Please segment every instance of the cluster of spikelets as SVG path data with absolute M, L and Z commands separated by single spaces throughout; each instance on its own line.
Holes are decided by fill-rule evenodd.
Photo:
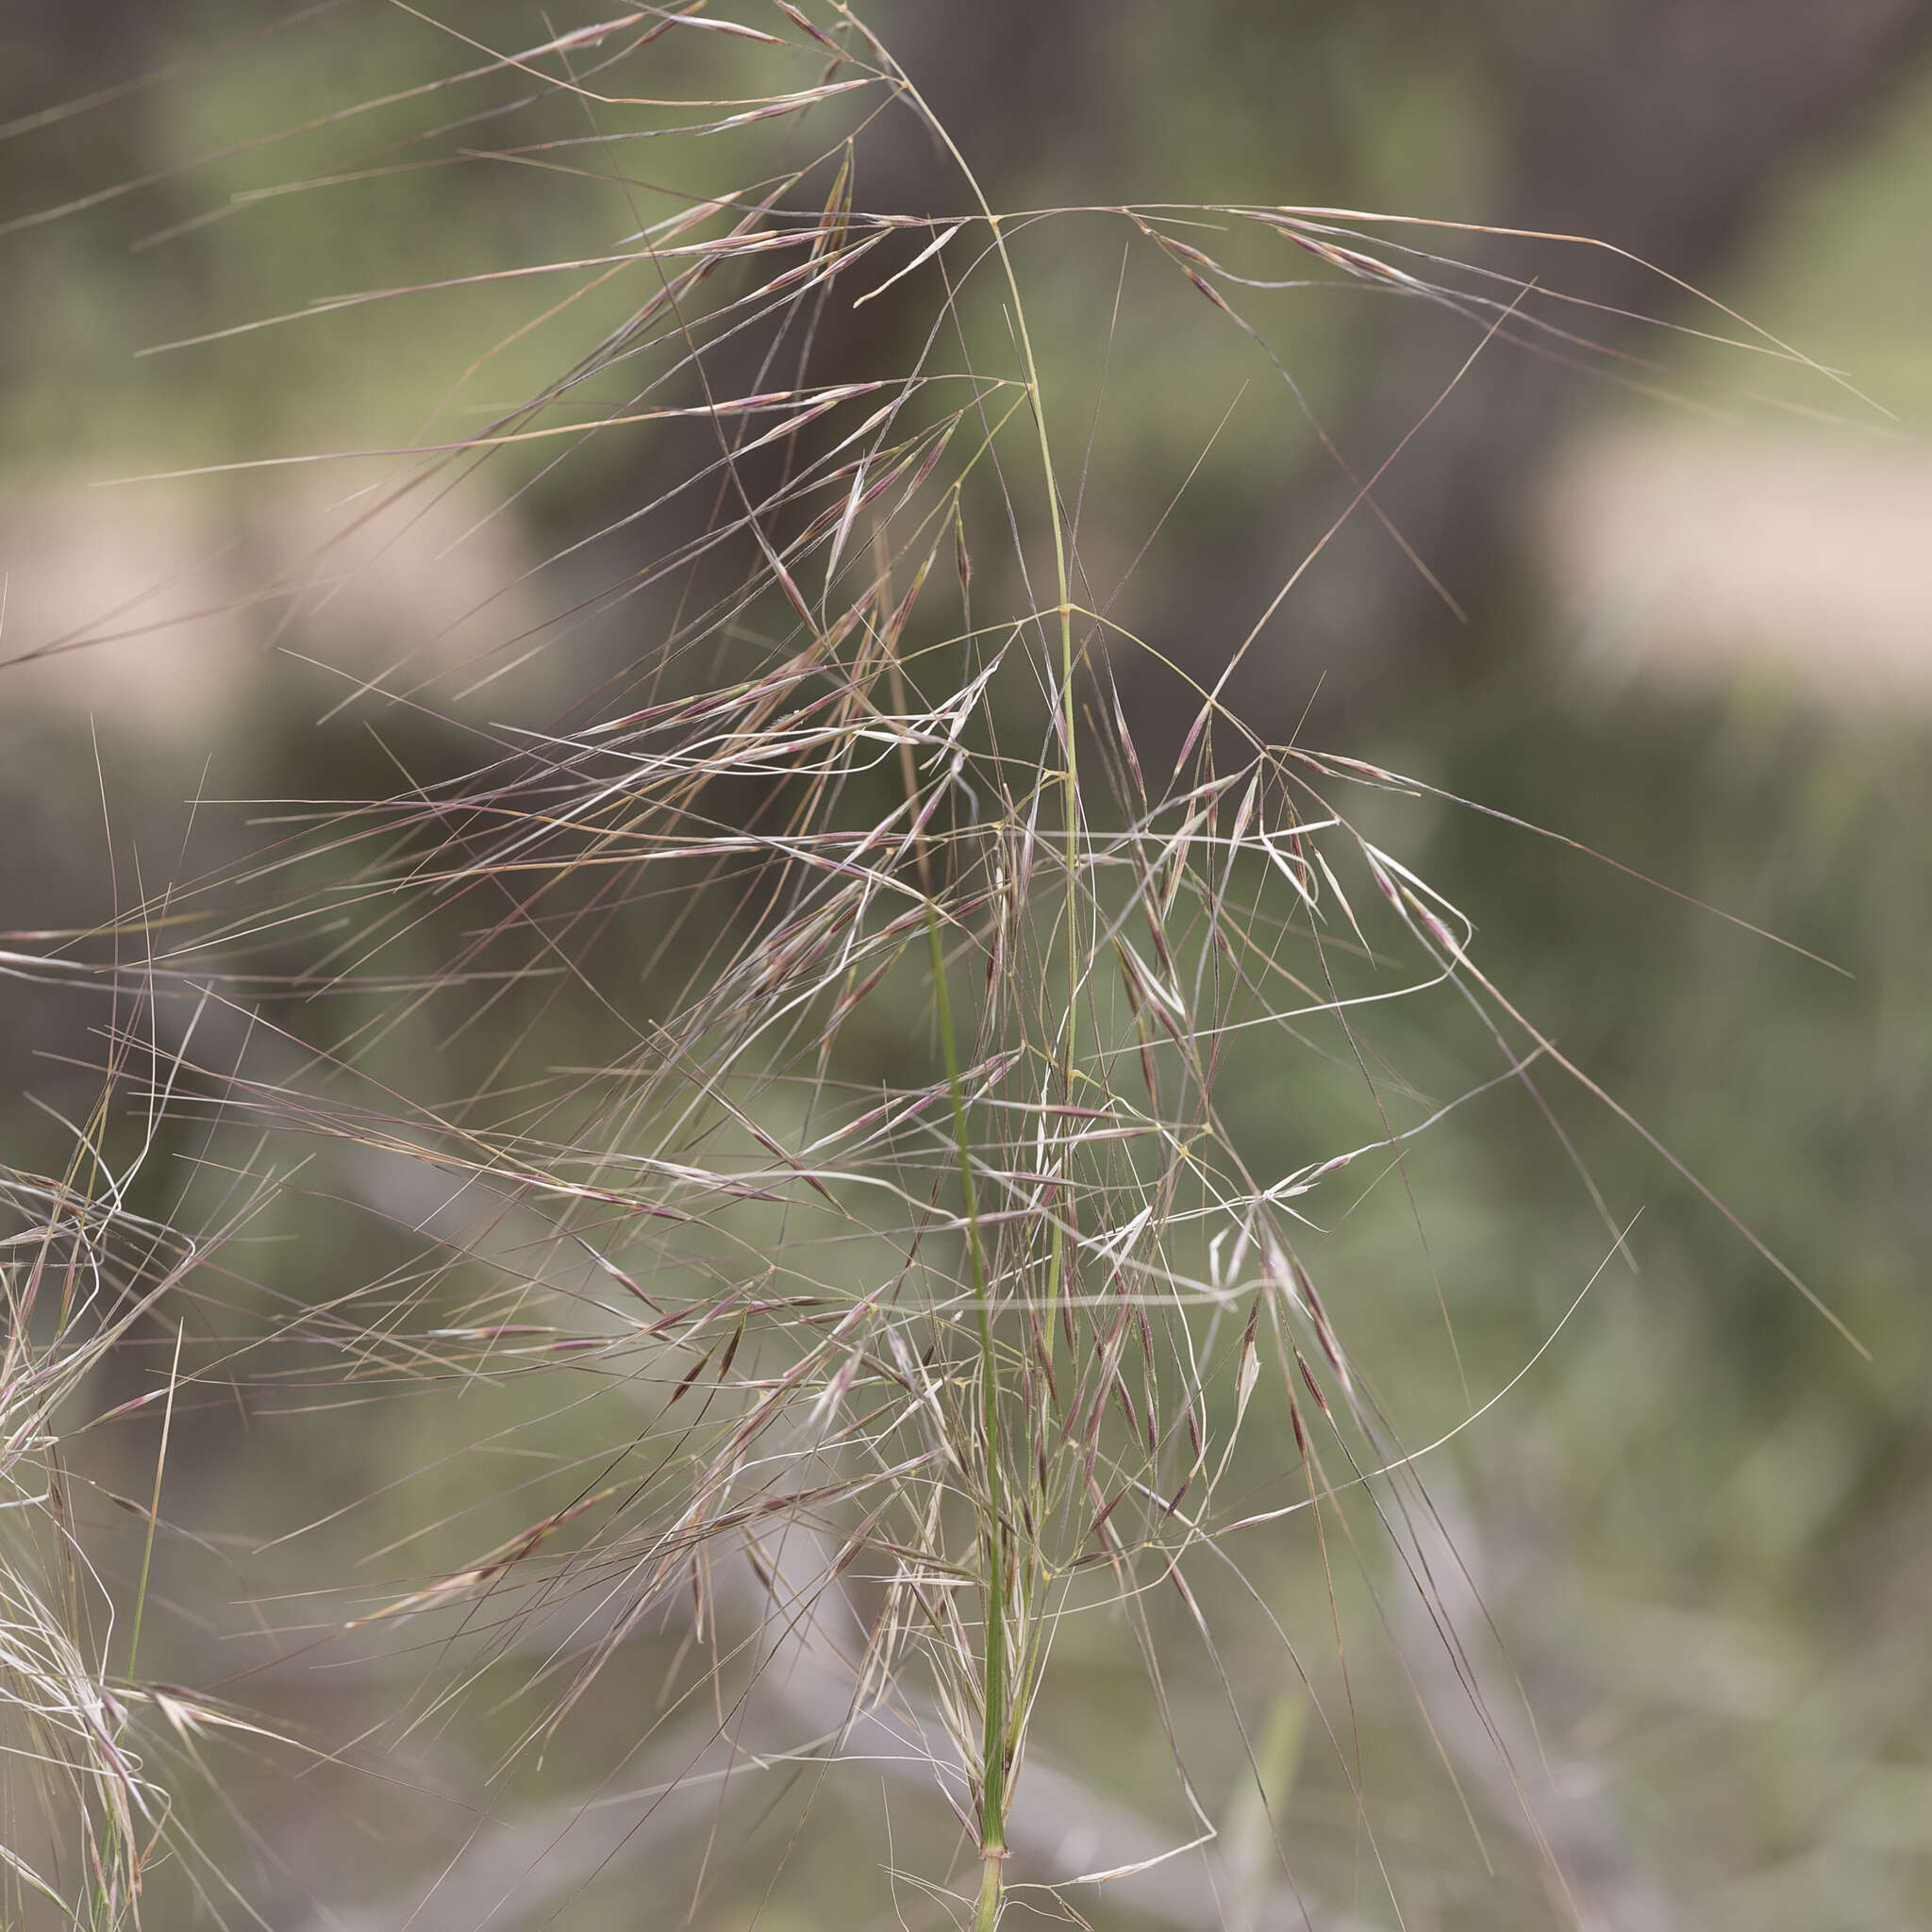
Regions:
M 58 1897 L 47 1853 L 86 1860 L 85 1883 L 115 1924 L 136 1892 L 142 1850 L 166 1804 L 125 1745 L 123 1707 L 109 1689 L 106 1648 L 89 1643 L 89 1613 L 105 1607 L 72 1527 L 59 1455 L 58 1416 L 90 1369 L 159 1293 L 165 1276 L 145 1293 L 134 1292 L 111 1250 L 116 1233 L 167 1242 L 165 1229 L 116 1228 L 111 1209 L 99 1212 L 59 1179 L 8 1172 L 0 1174 L 0 1198 L 7 1218 L 0 1267 L 9 1330 L 0 1374 L 0 1689 L 5 1724 L 6 1891 L 17 1902 L 25 1892 Z M 40 1852 L 22 1827 L 43 1818 L 53 1842 Z
M 78 1438 L 141 1411 L 159 1411 L 162 1461 L 176 1384 L 172 1374 L 151 1391 L 104 1410 L 87 1399 L 115 1350 L 166 1311 L 224 1237 L 217 1231 L 196 1239 L 131 1210 L 126 1199 L 142 1178 L 166 1094 L 151 1082 L 143 1141 L 117 1173 L 100 1155 L 125 1060 L 116 1050 L 100 1108 L 75 1131 L 76 1158 L 57 1176 L 0 1168 L 0 1295 L 7 1333 L 0 1357 L 0 1893 L 11 1923 L 33 1924 L 36 1907 L 52 1907 L 56 1923 L 105 1928 L 139 1922 L 144 1865 L 160 1848 L 174 1848 L 172 1774 L 192 1768 L 200 1736 L 247 1724 L 190 1691 L 139 1675 L 141 1631 L 158 1513 L 159 1466 L 150 1497 L 122 1497 L 73 1467 Z M 95 1500 L 125 1510 L 142 1523 L 142 1566 L 121 1626 L 113 1592 L 92 1562 L 82 1524 Z M 44 976 L 40 963 L 0 955 L 8 975 Z
M 153 1409 L 219 1362 L 236 1395 L 275 1390 L 289 1347 L 360 1398 L 487 1383 L 616 1393 L 631 1420 L 561 1466 L 574 1493 L 474 1559 L 355 1606 L 355 1630 L 461 1609 L 440 1702 L 508 1654 L 535 1656 L 517 1755 L 553 1736 L 644 1623 L 682 1612 L 721 1712 L 771 1685 L 789 1758 L 860 1756 L 926 1780 L 953 1807 L 978 1870 L 966 1903 L 983 1932 L 1000 1913 L 1008 1852 L 1032 1844 L 1015 1786 L 1057 1639 L 1070 1617 L 1108 1606 L 1146 1652 L 1151 1711 L 1164 1695 L 1145 1603 L 1176 1596 L 1213 1650 L 1190 1568 L 1283 1516 L 1404 1494 L 1408 1460 L 1363 1386 L 1297 1249 L 1324 1179 L 1432 1124 L 1359 1036 L 1378 1006 L 1441 995 L 1476 1011 L 1497 1052 L 1480 1085 L 1566 1064 L 1471 962 L 1469 923 L 1342 815 L 1349 795 L 1400 782 L 1359 762 L 1253 741 L 1210 690 L 1167 664 L 1190 720 L 1170 778 L 1143 765 L 1109 667 L 1140 651 L 1086 589 L 1008 236 L 959 161 L 967 213 L 941 223 L 859 209 L 854 132 L 841 130 L 808 165 L 681 208 L 581 274 L 644 277 L 633 313 L 544 391 L 472 436 L 390 453 L 389 479 L 352 506 L 359 527 L 504 449 L 643 433 L 710 439 L 657 499 L 613 515 L 632 558 L 590 606 L 657 596 L 672 614 L 625 689 L 595 691 L 549 729 L 496 728 L 491 754 L 457 777 L 311 817 L 238 872 L 178 890 L 140 969 L 18 958 L 149 1004 L 115 1052 L 150 1034 L 149 1117 L 200 1118 L 257 1214 L 305 1147 L 333 1147 L 415 1259 L 245 1335 L 202 1333 L 174 1299 L 206 1256 L 129 1212 L 90 1131 L 65 1180 L 7 1175 L 0 1683 L 41 1778 L 86 1826 L 75 1924 L 129 1920 L 168 1806 L 130 1742 L 140 1710 L 182 1742 L 238 1718 L 138 1677 L 138 1618 L 122 1670 L 62 1497 L 60 1410 L 137 1323 L 181 1340 Z M 778 0 L 779 33 L 691 10 L 634 12 L 488 62 L 612 116 L 652 106 L 647 47 L 678 26 L 824 70 L 813 83 L 733 98 L 678 134 L 909 109 L 946 142 L 908 76 L 843 6 L 816 21 Z M 1588 344 L 1522 307 L 1519 287 L 1466 278 L 1331 211 L 1113 210 L 1241 329 L 1240 289 L 1297 285 L 1234 272 L 1198 246 L 1207 227 L 1247 231 L 1301 260 L 1567 355 Z M 1374 1140 L 1284 1175 L 1253 1173 L 1216 1100 L 1230 1058 L 1314 1053 L 1355 1066 L 1381 1121 Z M 814 385 L 811 352 L 823 311 L 921 275 L 941 291 L 925 350 L 904 375 Z M 398 1091 L 386 1045 L 422 1009 L 449 1031 L 504 1026 L 497 1077 L 458 1104 Z M 1255 1404 L 1285 1407 L 1300 1464 L 1296 1493 L 1263 1509 L 1226 1478 Z M 542 1023 L 567 994 L 602 1017 L 609 1045 L 591 1068 L 557 1068 Z M 298 999 L 369 996 L 377 1017 L 324 1054 L 299 1037 Z M 268 936 L 310 957 L 275 983 L 238 964 Z M 968 317 L 1003 308 L 1010 336 L 968 347 Z M 449 949 L 429 973 L 397 966 L 426 933 Z M 1373 475 L 1349 475 L 1348 514 L 1375 514 Z M 61 1887 L 9 1852 L 15 1891 Z M 1116 1859 L 1116 1874 L 1191 1847 L 1167 1844 Z M 886 1065 L 844 1041 L 903 1037 Z M 777 1733 L 725 1737 L 730 1752 L 778 1749 Z M 1181 1770 L 1202 1845 L 1215 1831 Z M 675 534 L 638 563 L 655 517 Z

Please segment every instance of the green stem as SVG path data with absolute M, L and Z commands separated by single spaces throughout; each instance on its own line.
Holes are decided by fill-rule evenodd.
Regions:
M 992 1932 L 999 1910 L 1004 1856 L 1008 1740 L 1007 1624 L 1008 1586 L 1003 1531 L 999 1382 L 971 1165 L 970 1142 L 945 984 L 943 951 L 937 911 L 928 896 L 926 919 L 933 961 L 938 1018 L 944 1046 L 965 1204 L 973 1279 L 980 1327 L 980 1387 L 988 1480 L 987 1607 L 983 1772 L 979 1828 L 983 1872 L 974 1932 Z M 841 1 L 839 10 L 858 28 L 956 163 L 990 226 L 1005 275 L 1035 420 L 1055 552 L 1059 655 L 1067 892 L 1068 997 L 1060 1070 L 1064 1097 L 1071 1099 L 1076 1050 L 1081 953 L 1074 917 L 1080 838 L 1069 565 L 1042 391 L 1020 290 L 1004 229 L 966 159 L 909 78 Z M 1045 1314 L 1048 1350 L 1064 1277 L 1066 1250 L 1058 1222 L 1051 1236 Z
M 982 1883 L 974 1922 L 974 1932 L 994 1932 L 997 1924 L 1002 1892 L 1002 1872 L 1006 1847 L 1001 1843 L 982 1847 Z
M 999 1380 L 993 1341 L 992 1311 L 978 1221 L 967 1117 L 946 979 L 943 944 L 936 905 L 928 895 L 925 915 L 934 980 L 936 1014 L 944 1055 L 963 1195 L 970 1265 L 979 1332 L 979 1385 L 987 1490 L 987 1593 L 980 1840 L 983 1857 L 991 1857 L 987 1883 L 998 1896 L 997 1854 L 1003 1851 L 1006 1799 L 1006 1637 L 1008 1584 L 1003 1528 L 1004 1510 Z
M 911 80 L 841 2 L 841 10 L 865 35 L 888 70 L 955 162 L 990 226 L 1011 299 L 1014 325 L 1034 414 L 1055 552 L 1061 687 L 1061 725 L 1066 752 L 1062 778 L 1065 816 L 1065 857 L 1069 896 L 1067 928 L 1069 994 L 1061 1073 L 1065 1098 L 1070 1100 L 1076 1044 L 1080 952 L 1073 913 L 1079 848 L 1079 790 L 1077 771 L 1070 574 L 1059 508 L 1060 500 L 1046 422 L 1044 402 L 1024 304 L 1002 225 L 962 153 Z M 1063 1275 L 1063 1243 L 1058 1225 L 1053 1236 L 1045 1315 L 1049 1338 Z

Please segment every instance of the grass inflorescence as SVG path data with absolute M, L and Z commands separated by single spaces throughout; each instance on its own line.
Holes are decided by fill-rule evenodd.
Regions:
M 1347 1805 L 1363 1891 L 1401 1916 L 1406 1880 L 1368 1796 L 1343 1626 L 1373 1605 L 1423 1700 L 1462 1697 L 1476 1716 L 1416 1745 L 1507 1813 L 1562 1911 L 1567 1865 L 1472 1659 L 1483 1612 L 1397 1424 L 1347 1341 L 1348 1294 L 1317 1256 L 1361 1186 L 1407 1191 L 1409 1146 L 1468 1097 L 1508 1087 L 1565 1135 L 1551 1083 L 1594 1087 L 1477 963 L 1474 924 L 1357 821 L 1422 793 L 1372 763 L 1256 736 L 1224 701 L 1229 678 L 1344 521 L 1381 519 L 1391 566 L 1436 580 L 1375 502 L 1399 446 L 1354 466 L 1334 450 L 1251 302 L 1316 283 L 1438 306 L 1465 355 L 1541 353 L 1649 384 L 1656 371 L 1596 352 L 1588 308 L 1443 255 L 1441 232 L 1334 209 L 1244 206 L 995 211 L 914 84 L 851 8 L 638 8 L 507 49 L 444 25 L 466 75 L 424 86 L 433 124 L 362 158 L 363 174 L 482 158 L 591 181 L 627 218 L 600 251 L 519 264 L 528 320 L 458 367 L 420 434 L 206 467 L 339 473 L 341 538 L 395 526 L 477 475 L 537 499 L 592 463 L 597 523 L 551 549 L 549 610 L 454 678 L 410 653 L 344 676 L 326 708 L 368 717 L 395 776 L 386 793 L 258 807 L 256 845 L 119 910 L 109 929 L 8 952 L 5 964 L 113 997 L 110 1077 L 170 1143 L 220 1209 L 198 1242 L 128 1208 L 104 1104 L 66 1177 L 6 1176 L 4 1670 L 36 1776 L 85 1828 L 58 1874 L 9 1854 L 9 1885 L 92 1926 L 133 1922 L 169 1804 L 129 1743 L 141 1711 L 194 1763 L 218 1734 L 356 1774 L 479 1782 L 458 1830 L 370 1923 L 464 1924 L 585 1888 L 678 1828 L 708 1848 L 637 1924 L 696 1915 L 755 1816 L 879 1792 L 918 1850 L 879 1845 L 905 1922 L 994 1924 L 1022 1906 L 1084 1924 L 1113 1896 L 1169 1924 L 1363 1924 L 1304 1881 L 1279 1812 L 1305 1704 Z M 1282 384 L 1345 483 L 1335 519 L 1215 662 L 1131 633 L 1078 541 L 1093 445 L 1041 371 L 1029 304 L 1059 224 L 1106 225 Z M 364 1734 L 243 1720 L 239 1706 L 142 1679 L 163 1477 L 203 1430 L 362 1430 L 404 1461 L 252 1536 L 248 1680 L 309 1661 L 381 1678 Z M 63 1504 L 58 1420 L 103 1361 L 137 1341 L 148 1386 L 100 1420 L 158 1419 L 124 1657 Z M 1091 1627 L 1139 1660 L 1141 1727 L 1164 1739 L 1169 1826 L 1155 1827 L 1084 1761 L 1054 1669 Z M 958 201 L 944 214 L 868 213 L 867 142 L 906 115 L 958 163 Z M 1202 1722 L 1170 1692 L 1177 1645 L 1221 1684 L 1228 1750 L 1255 1802 L 1227 1808 L 1192 1768 Z M 822 376 L 827 347 L 875 297 L 929 311 L 903 369 Z M 1384 1019 L 1418 1008 L 1449 1049 L 1487 1055 L 1449 1098 L 1412 1088 L 1384 1055 Z M 1230 1077 L 1331 1139 L 1296 1165 L 1265 1171 L 1222 1100 Z M 432 294 L 427 285 L 334 291 L 300 310 L 195 328 L 201 345 Z M 526 331 L 552 345 L 576 329 L 575 353 L 527 395 L 471 410 Z M 263 600 L 291 651 L 332 588 L 329 543 Z M 273 1888 L 182 1856 L 204 1911 L 259 1924 Z M 1325 1608 L 1309 1631 L 1271 1600 L 1269 1540 L 1290 1538 Z M 1268 1696 L 1224 1658 L 1223 1622 L 1273 1626 Z M 458 722 L 427 771 L 388 724 L 442 709 Z M 529 661 L 557 662 L 542 713 L 488 708 Z M 1614 1257 L 1629 1233 L 1577 1158 L 1578 1199 Z M 1454 1406 L 1482 1414 L 1441 1302 Z M 521 138 L 532 100 L 574 117 L 575 133 Z M 343 1564 L 322 1582 L 274 1567 L 312 1546 Z M 458 85 L 508 90 L 456 122 L 441 98 Z M 465 1890 L 464 1854 L 500 1877 Z

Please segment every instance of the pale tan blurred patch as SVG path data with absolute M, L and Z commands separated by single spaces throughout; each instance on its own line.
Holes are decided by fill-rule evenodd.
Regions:
M 438 703 L 519 657 L 540 619 L 527 579 L 533 560 L 514 513 L 475 486 L 430 485 L 398 500 L 393 486 L 358 493 L 341 480 L 303 472 L 111 487 L 62 473 L 0 480 L 0 569 L 7 590 L 0 641 L 0 728 L 30 728 L 35 720 L 92 720 L 105 733 L 136 741 L 216 741 L 310 662 L 346 697 L 367 683 L 397 695 L 432 688 Z
M 1556 587 L 1580 618 L 1579 670 L 1594 680 L 1706 688 L 1745 677 L 1784 685 L 1812 699 L 1848 708 L 1932 707 L 1932 452 L 1829 432 L 1754 432 L 1707 425 L 1675 425 L 1606 432 L 1576 442 L 1556 467 L 1544 495 L 1540 546 Z

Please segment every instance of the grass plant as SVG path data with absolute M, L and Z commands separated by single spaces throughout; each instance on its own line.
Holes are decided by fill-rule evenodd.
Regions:
M 257 1879 L 183 1848 L 132 1737 L 181 1771 L 241 1741 L 330 1774 L 476 1781 L 460 1826 L 372 1909 L 356 1871 L 318 1907 L 388 1924 L 1416 1924 L 1421 1884 L 1371 1802 L 1345 1628 L 1383 1627 L 1420 1702 L 1413 1751 L 1518 1837 L 1552 1924 L 1591 1912 L 1511 1699 L 1484 1671 L 1480 1577 L 1417 1464 L 1489 1412 L 1434 1285 L 1454 1424 L 1421 1441 L 1346 1340 L 1349 1294 L 1315 1256 L 1363 1199 L 1407 1201 L 1422 1279 L 1433 1271 L 1409 1150 L 1466 1100 L 1507 1089 L 1570 1151 L 1569 1089 L 1623 1110 L 1480 963 L 1474 923 L 1378 839 L 1422 788 L 1355 758 L 1257 738 L 1224 695 L 1337 529 L 1381 519 L 1391 568 L 1429 575 L 1374 497 L 1401 445 L 1353 464 L 1328 442 L 1269 317 L 1309 284 L 1439 307 L 1456 355 L 1555 355 L 1614 379 L 1662 379 L 1596 349 L 1590 308 L 1444 252 L 1468 236 L 1331 209 L 1245 206 L 999 211 L 859 8 L 634 8 L 499 47 L 453 14 L 432 25 L 467 73 L 426 87 L 427 121 L 360 154 L 365 175 L 460 162 L 552 171 L 625 214 L 600 253 L 478 269 L 537 290 L 525 325 L 454 368 L 434 419 L 393 444 L 292 453 L 341 476 L 341 541 L 395 526 L 475 471 L 536 503 L 591 465 L 599 514 L 543 564 L 551 618 L 449 684 L 407 657 L 331 690 L 393 762 L 388 794 L 258 804 L 254 846 L 129 900 L 101 930 L 7 956 L 107 998 L 110 1094 L 61 1178 L 9 1174 L 0 1630 L 12 1737 L 78 1835 L 53 1870 L 8 1854 L 8 1920 L 130 1924 L 165 1846 L 166 1923 L 296 1924 L 278 1847 L 242 1841 Z M 1213 330 L 1233 330 L 1337 468 L 1337 511 L 1244 634 L 1209 648 L 1133 635 L 1082 543 L 1099 408 L 1042 380 L 1033 294 L 1066 225 L 1106 226 Z M 169 1463 L 239 1413 L 250 1432 L 346 1430 L 403 1461 L 232 1554 L 242 1568 L 314 1549 L 325 1581 L 252 1582 L 248 1667 L 375 1670 L 393 1707 L 339 1734 L 141 1677 L 156 1649 L 150 1561 Z M 124 1648 L 65 1510 L 59 1420 L 138 1341 L 147 1386 L 86 1426 L 160 1417 Z M 1139 1726 L 1164 1740 L 1160 1827 L 1099 1775 L 1055 1666 L 1096 1642 L 1139 1659 Z M 826 1807 L 872 1800 L 890 1904 L 797 1899 L 784 1875 Z M 1290 1852 L 1293 1763 L 1320 1753 L 1350 1815 L 1355 1902 L 1323 1892 Z M 867 212 L 868 142 L 905 116 L 958 167 L 947 213 Z M 928 315 L 905 366 L 823 379 L 826 349 L 874 300 Z M 433 291 L 337 289 L 285 317 L 210 318 L 195 337 L 242 341 Z M 1229 1806 L 1196 1767 L 1203 1720 L 1174 1696 L 1174 1671 L 1219 1684 L 1221 1748 L 1249 1794 Z M 1320 1151 L 1268 1169 L 1223 1094 L 1305 1114 Z M 263 602 L 291 653 L 331 582 L 328 545 Z M 1449 1093 L 1405 1080 L 1385 1042 L 1412 1024 L 1465 1070 Z M 561 372 L 506 404 L 488 386 L 528 334 Z M 627 1907 L 595 1889 L 640 1845 L 675 1870 Z M 1629 1229 L 1575 1154 L 1576 1199 L 1620 1268 Z M 160 1141 L 181 1160 L 164 1222 L 126 1205 Z M 726 1848 L 774 1813 L 784 1841 L 751 1885 Z M 544 715 L 489 708 L 531 661 L 545 667 Z M 1276 1559 L 1313 1578 L 1314 1628 L 1275 1600 Z M 414 768 L 410 721 L 442 711 L 442 770 Z M 575 131 L 489 144 L 538 104 Z M 330 1574 L 323 1555 L 367 1523 L 373 1560 Z M 280 188 L 333 192 L 356 155 Z

